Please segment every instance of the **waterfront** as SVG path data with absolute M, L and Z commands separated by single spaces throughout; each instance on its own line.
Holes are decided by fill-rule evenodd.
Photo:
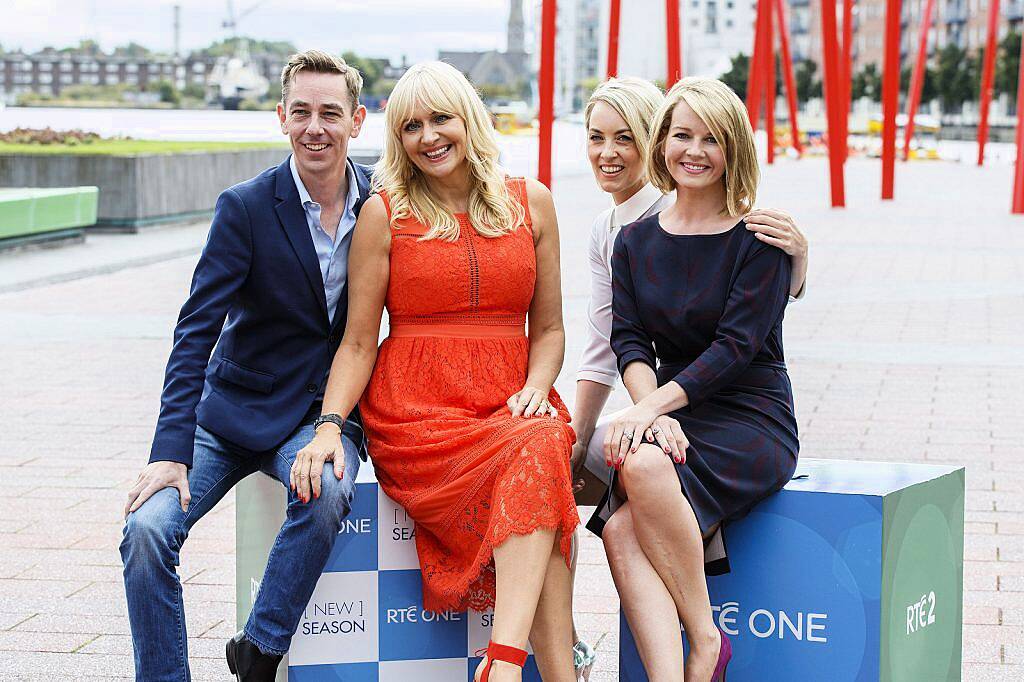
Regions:
M 18 127 L 74 129 L 96 132 L 103 136 L 126 136 L 138 139 L 268 142 L 285 142 L 273 111 L 248 111 L 161 109 L 26 107 L 9 107 L 0 111 L 0 133 Z M 585 155 L 585 135 L 580 116 L 557 120 L 554 127 L 553 158 L 554 175 L 573 175 L 590 172 Z M 522 134 L 510 135 L 497 134 L 503 161 L 512 174 L 535 175 L 537 160 L 537 135 L 528 131 Z M 384 113 L 374 112 L 368 115 L 362 133 L 350 143 L 354 152 L 372 152 L 381 149 L 384 131 Z M 972 165 L 978 149 L 973 141 L 942 140 L 936 144 L 942 160 Z M 989 163 L 1010 166 L 1015 158 L 1015 144 L 990 142 L 985 148 Z M 764 158 L 765 136 L 762 130 L 758 135 L 759 147 Z M 858 136 L 851 136 L 851 145 L 855 147 L 865 140 Z M 823 197 L 827 190 L 823 177 L 820 191 Z
M 138 139 L 267 142 L 287 142 L 280 131 L 275 111 L 180 110 L 154 109 L 45 108 L 9 107 L 0 111 L 0 133 L 19 127 L 66 129 L 77 128 L 98 133 L 103 137 L 124 136 Z M 584 138 L 582 124 L 570 121 L 560 121 L 555 124 L 553 161 L 556 175 L 589 172 L 584 153 Z M 520 135 L 497 135 L 504 163 L 513 174 L 534 175 L 536 167 L 537 136 L 528 132 Z M 368 115 L 361 134 L 350 142 L 352 152 L 372 152 L 381 150 L 384 132 L 384 113 L 375 112 Z

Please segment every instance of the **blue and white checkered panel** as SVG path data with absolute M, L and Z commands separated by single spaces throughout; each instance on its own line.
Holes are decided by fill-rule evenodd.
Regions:
M 289 652 L 289 667 L 343 663 L 374 662 L 378 660 L 380 631 L 378 600 L 378 573 L 374 571 L 326 572 L 321 577 L 300 622 Z
M 415 680 L 425 682 L 471 681 L 479 659 L 474 654 L 488 645 L 494 613 L 434 613 L 422 610 L 422 585 L 415 545 L 414 524 L 403 509 L 388 498 L 374 481 L 372 472 L 361 469 L 352 508 L 295 635 L 289 655 L 289 680 L 304 682 L 323 682 L 341 680 L 348 682 L 379 682 Z M 539 682 L 541 678 L 531 657 L 522 679 Z
M 419 570 L 418 558 L 416 553 L 414 523 L 405 510 L 394 502 L 383 492 L 379 491 L 376 495 L 379 540 L 378 541 L 378 570 Z
M 379 531 L 377 501 L 378 495 L 378 485 L 374 483 L 358 483 L 356 489 L 351 511 L 344 521 L 324 570 L 324 573 L 351 571 L 374 571 L 378 569 L 378 541 Z

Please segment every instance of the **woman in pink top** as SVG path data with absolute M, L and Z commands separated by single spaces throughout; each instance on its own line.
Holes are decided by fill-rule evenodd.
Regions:
M 607 484 L 608 472 L 602 447 L 606 425 L 614 415 L 600 416 L 618 379 L 615 355 L 611 349 L 612 297 L 611 251 L 615 238 L 622 226 L 657 213 L 674 203 L 674 194 L 664 195 L 648 181 L 645 167 L 651 123 L 665 96 L 652 82 L 637 78 L 612 78 L 600 85 L 591 96 L 585 111 L 588 155 L 597 184 L 612 198 L 613 206 L 598 215 L 592 227 L 588 251 L 591 274 L 591 295 L 588 310 L 587 341 L 579 364 L 572 424 L 577 434 L 572 460 L 577 505 L 595 505 L 600 502 Z M 792 296 L 799 299 L 803 295 L 807 269 L 807 241 L 793 219 L 783 211 L 771 209 L 755 209 L 744 217 L 747 226 L 760 240 L 783 249 L 792 259 Z M 594 650 L 574 632 L 574 652 L 578 674 L 587 680 L 595 657 Z M 706 562 L 724 558 L 724 550 L 719 539 L 709 545 Z M 715 574 L 715 565 L 708 565 L 709 573 Z

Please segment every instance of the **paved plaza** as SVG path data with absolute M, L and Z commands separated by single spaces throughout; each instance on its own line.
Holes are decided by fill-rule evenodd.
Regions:
M 828 209 L 826 161 L 781 161 L 767 171 L 759 204 L 790 210 L 811 238 L 808 296 L 787 310 L 785 339 L 805 457 L 957 464 L 967 466 L 963 679 L 973 681 L 1024 679 L 1024 229 L 1024 218 L 1009 215 L 1012 168 L 1004 162 L 987 168 L 944 162 L 899 165 L 894 203 L 879 201 L 879 162 L 852 158 L 847 171 L 849 209 Z M 0 255 L 0 659 L 0 678 L 15 680 L 125 679 L 134 671 L 118 551 L 125 495 L 147 458 L 172 331 L 207 226 L 157 228 L 140 235 L 90 236 L 85 243 L 55 250 Z M 234 632 L 234 497 L 230 495 L 192 531 L 179 568 L 184 583 L 194 680 L 227 679 L 223 644 Z M 583 339 L 588 280 L 585 249 L 590 220 L 606 204 L 588 175 L 557 176 L 554 192 L 562 229 L 567 355 L 557 389 L 571 402 L 575 367 Z M 578 626 L 600 653 L 595 682 L 617 680 L 617 601 L 600 542 L 587 536 L 578 575 L 576 606 Z M 621 389 L 612 404 L 625 404 Z

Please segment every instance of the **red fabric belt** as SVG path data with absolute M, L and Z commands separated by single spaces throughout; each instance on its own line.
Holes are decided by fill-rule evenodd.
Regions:
M 395 338 L 414 337 L 492 338 L 513 338 L 525 336 L 525 315 L 484 315 L 462 316 L 428 315 L 430 316 L 391 316 L 389 337 Z

